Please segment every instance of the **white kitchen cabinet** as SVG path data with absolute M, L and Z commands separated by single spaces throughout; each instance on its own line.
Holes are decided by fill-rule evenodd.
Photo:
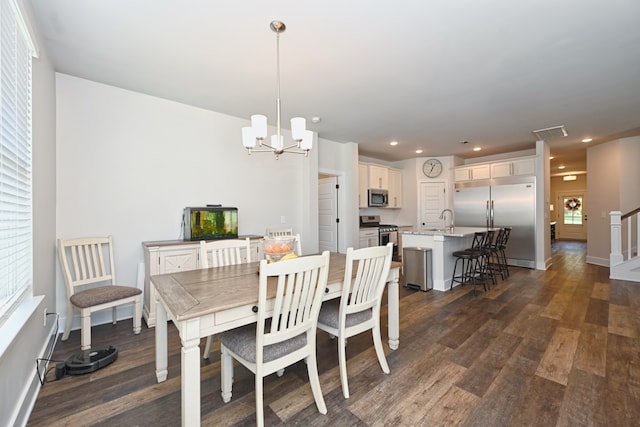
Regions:
M 364 208 L 368 207 L 368 165 L 361 163 L 359 165 L 359 178 L 358 189 L 359 187 L 358 196 L 358 204 L 359 208 Z
M 376 228 L 366 229 L 368 228 L 361 228 L 359 236 L 359 248 L 363 248 L 377 246 L 379 241 L 378 229 Z
M 489 179 L 491 176 L 491 170 L 489 164 L 482 164 L 484 165 L 466 166 L 462 167 L 458 167 L 454 169 L 454 178 L 456 182 L 477 180 L 484 179 Z
M 491 164 L 491 177 L 495 178 L 513 176 L 530 176 L 535 174 L 535 158 L 528 158 L 526 159 L 522 159 Z
M 388 191 L 389 185 L 388 168 L 383 166 L 375 165 L 368 165 L 368 187 L 376 189 L 387 189 Z
M 396 169 L 389 169 L 388 172 L 389 187 L 388 191 L 388 208 L 402 208 L 402 178 L 401 171 Z
M 156 315 L 156 302 L 150 284 L 150 276 L 192 270 L 200 268 L 199 257 L 199 253 L 200 241 L 185 241 L 177 240 L 170 241 L 143 242 L 145 261 L 145 276 L 143 296 L 143 316 L 148 327 L 155 327 Z M 251 241 L 252 261 L 257 261 L 263 258 L 263 255 L 260 240 L 263 236 L 244 236 L 243 238 L 250 237 Z

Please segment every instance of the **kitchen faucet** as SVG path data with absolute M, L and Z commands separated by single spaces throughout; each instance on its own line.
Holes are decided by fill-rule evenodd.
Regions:
M 454 212 L 450 209 L 444 209 L 441 213 L 439 217 L 441 219 L 445 219 L 445 213 L 448 212 L 450 213 L 450 223 L 449 227 L 448 227 L 450 231 L 453 231 L 454 227 Z

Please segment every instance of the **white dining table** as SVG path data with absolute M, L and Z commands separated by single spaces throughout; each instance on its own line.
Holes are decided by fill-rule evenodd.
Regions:
M 155 330 L 156 358 L 156 375 L 158 383 L 167 380 L 168 370 L 167 325 L 169 320 L 173 322 L 179 333 L 182 347 L 181 354 L 181 410 L 183 426 L 200 426 L 200 363 L 201 354 L 199 346 L 201 338 L 212 335 L 257 321 L 258 286 L 259 280 L 259 262 L 150 276 L 152 297 L 157 301 L 157 317 Z M 399 277 L 401 262 L 392 262 L 387 284 L 388 318 L 388 342 L 391 349 L 396 350 L 399 345 Z M 323 301 L 341 297 L 346 257 L 344 254 L 331 253 L 329 275 Z M 269 296 L 275 296 L 275 288 L 267 290 Z

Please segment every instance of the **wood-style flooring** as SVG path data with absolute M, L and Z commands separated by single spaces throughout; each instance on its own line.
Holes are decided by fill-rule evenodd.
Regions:
M 383 374 L 377 362 L 369 332 L 349 339 L 347 350 L 350 399 L 344 399 L 340 387 L 336 343 L 320 330 L 317 339 L 320 380 L 329 413 L 321 416 L 314 405 L 303 362 L 290 367 L 281 378 L 273 374 L 264 380 L 265 425 L 335 426 L 640 426 L 640 283 L 608 279 L 608 268 L 585 264 L 585 243 L 557 241 L 553 247 L 553 265 L 547 272 L 511 267 L 510 278 L 475 296 L 470 286 L 458 287 L 450 292 L 401 290 L 400 315 L 400 349 L 391 352 L 386 343 L 386 303 L 383 309 L 383 338 L 391 374 Z M 169 326 L 169 380 L 158 384 L 155 377 L 154 330 L 144 327 L 141 335 L 132 335 L 131 320 L 92 328 L 93 346 L 116 345 L 120 355 L 112 365 L 90 374 L 70 376 L 43 385 L 30 418 L 28 426 L 179 426 L 181 406 L 180 381 L 180 343 L 176 328 Z M 217 341 L 209 361 L 201 361 L 202 426 L 234 425 L 247 427 L 255 424 L 254 375 L 237 365 L 231 403 L 224 404 L 220 396 L 220 367 Z M 59 342 L 53 357 L 62 361 L 79 348 L 79 331 L 74 331 L 67 342 Z

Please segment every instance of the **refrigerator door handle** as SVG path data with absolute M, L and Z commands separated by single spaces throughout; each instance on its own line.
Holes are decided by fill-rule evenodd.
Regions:
M 494 226 L 494 202 L 495 201 L 491 200 L 490 221 L 490 227 L 493 228 Z
M 490 201 L 488 199 L 486 202 L 486 209 L 485 213 L 486 219 L 486 227 L 489 228 L 490 226 L 490 210 L 489 205 Z

